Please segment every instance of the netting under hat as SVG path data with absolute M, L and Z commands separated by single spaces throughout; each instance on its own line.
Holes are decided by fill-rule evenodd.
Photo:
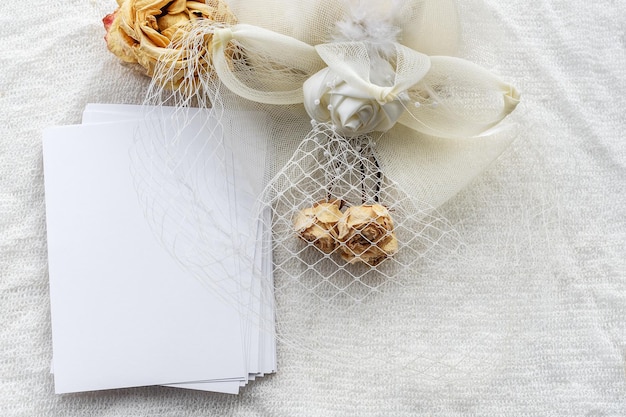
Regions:
M 348 309 L 361 302 L 385 285 L 400 284 L 414 265 L 424 258 L 434 259 L 446 252 L 459 250 L 460 241 L 454 231 L 430 209 L 424 209 L 424 204 L 416 202 L 395 183 L 384 176 L 384 169 L 377 160 L 373 138 L 366 136 L 347 138 L 338 135 L 331 126 L 316 124 L 281 172 L 270 183 L 263 196 L 263 203 L 272 209 L 271 223 L 274 269 L 276 276 L 275 291 L 282 292 L 289 286 L 301 287 L 301 293 L 320 298 L 330 308 Z

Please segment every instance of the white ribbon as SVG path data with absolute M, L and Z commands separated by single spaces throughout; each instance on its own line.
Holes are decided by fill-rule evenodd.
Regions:
M 241 24 L 232 27 L 217 28 L 213 34 L 212 57 L 215 71 L 223 84 L 242 98 L 265 104 L 283 105 L 303 103 L 309 115 L 316 121 L 333 123 L 344 135 L 366 134 L 375 131 L 384 132 L 392 128 L 397 121 L 418 132 L 441 137 L 475 136 L 497 124 L 513 110 L 519 101 L 519 95 L 513 87 L 475 64 L 458 58 L 437 56 L 430 57 L 397 43 L 386 45 L 383 50 L 375 49 L 366 42 L 339 42 L 312 46 L 289 36 L 251 25 Z M 243 48 L 243 54 L 250 53 L 248 67 L 241 69 L 228 58 L 235 48 Z M 274 74 L 281 71 L 293 79 L 292 85 Z M 291 87 L 285 89 L 279 82 Z M 459 100 L 468 96 L 472 100 Z
M 261 103 L 284 105 L 304 102 L 301 82 L 296 88 L 288 90 L 271 90 L 271 82 L 266 83 L 270 88 L 263 90 L 255 88 L 238 76 L 229 57 L 229 45 L 234 48 L 241 47 L 262 59 L 267 58 L 268 62 L 264 62 L 262 70 L 256 70 L 252 65 L 251 70 L 255 77 L 248 77 L 261 84 L 264 78 L 271 78 L 271 71 L 277 71 L 279 67 L 291 69 L 295 73 L 302 73 L 307 74 L 314 69 L 321 69 L 324 65 L 313 47 L 292 37 L 287 36 L 258 27 L 244 24 L 239 24 L 232 27 L 216 28 L 213 34 L 212 47 L 213 52 L 212 57 L 214 69 L 222 83 L 228 87 L 234 93 L 246 99 Z M 231 45 L 235 41 L 239 46 Z M 282 50 L 284 53 L 275 53 Z

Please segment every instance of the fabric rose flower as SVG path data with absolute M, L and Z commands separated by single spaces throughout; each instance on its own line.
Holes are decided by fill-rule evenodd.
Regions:
M 320 123 L 330 123 L 334 125 L 338 133 L 348 136 L 355 136 L 376 131 L 384 132 L 390 129 L 402 114 L 405 108 L 403 103 L 397 99 L 382 104 L 375 98 L 341 80 L 329 67 L 315 74 L 306 81 L 303 86 L 304 98 L 304 105 L 307 112 L 314 120 Z
M 294 221 L 294 229 L 298 232 L 300 237 L 306 241 L 311 242 L 320 250 L 325 253 L 330 253 L 334 251 L 338 245 L 337 234 L 337 224 L 343 214 L 340 210 L 341 203 L 338 199 L 330 202 L 318 202 L 313 207 L 305 208 L 298 213 Z
M 220 0 L 202 1 L 176 0 L 117 0 L 119 7 L 115 12 L 106 16 L 103 21 L 107 33 L 105 39 L 109 50 L 123 61 L 130 63 L 137 63 L 143 68 L 148 76 L 153 76 L 157 62 L 166 62 L 175 70 L 168 80 L 168 85 L 176 88 L 185 77 L 186 55 L 168 48 L 173 41 L 180 41 L 185 34 L 189 32 L 191 22 L 201 19 L 228 24 L 236 24 L 236 19 L 225 2 Z M 211 42 L 207 40 L 205 48 L 210 48 Z M 210 56 L 208 49 L 205 53 Z
M 375 266 L 398 251 L 398 242 L 394 232 L 394 225 L 389 212 L 387 208 L 379 204 L 354 206 L 347 209 L 337 226 L 339 240 L 343 242 L 341 249 L 341 256 L 346 262 L 351 263 L 361 261 L 371 266 Z

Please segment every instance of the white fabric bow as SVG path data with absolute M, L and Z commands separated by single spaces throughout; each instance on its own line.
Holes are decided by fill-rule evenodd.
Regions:
M 397 43 L 387 46 L 394 49 L 386 61 L 372 54 L 372 48 L 365 42 L 348 42 L 321 44 L 314 47 L 296 39 L 255 26 L 241 24 L 216 30 L 213 37 L 213 61 L 220 80 L 233 92 L 243 98 L 261 103 L 285 105 L 303 103 L 312 117 L 320 122 L 332 120 L 339 123 L 338 128 L 348 132 L 354 129 L 341 123 L 351 120 L 347 114 L 327 115 L 322 107 L 331 105 L 329 95 L 377 102 L 382 107 L 395 101 L 406 103 L 406 112 L 400 122 L 419 132 L 444 137 L 475 136 L 495 125 L 514 110 L 519 101 L 519 95 L 515 88 L 478 66 L 460 58 L 441 56 L 431 57 Z M 260 57 L 265 56 L 272 63 L 250 68 L 245 72 L 230 64 L 227 51 L 233 41 Z M 291 69 L 298 74 L 302 85 L 294 79 L 293 89 L 286 90 L 281 86 L 271 90 L 274 74 L 268 73 L 279 69 L 271 65 Z M 388 130 L 400 116 L 389 107 L 385 107 L 391 119 L 380 123 L 369 122 L 367 129 L 358 129 L 358 133 Z M 267 79 L 263 90 L 253 87 Z M 381 68 L 381 61 L 387 67 Z

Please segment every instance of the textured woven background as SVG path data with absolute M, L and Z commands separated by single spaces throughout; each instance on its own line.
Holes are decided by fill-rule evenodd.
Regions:
M 478 288 L 464 308 L 468 315 L 488 304 L 505 319 L 481 322 L 480 330 L 494 335 L 504 353 L 487 377 L 474 381 L 432 381 L 392 374 L 373 379 L 366 369 L 335 367 L 319 359 L 292 351 L 281 355 L 278 374 L 253 383 L 237 397 L 164 388 L 144 388 L 61 396 L 54 395 L 50 373 L 51 344 L 41 146 L 41 130 L 50 125 L 79 123 L 82 109 L 87 102 L 141 103 L 147 80 L 120 64 L 106 51 L 100 19 L 115 8 L 114 0 L 35 0 L 29 3 L 4 1 L 0 6 L 0 397 L 0 414 L 8 416 L 186 416 L 217 415 L 318 416 L 499 415 L 626 416 L 626 141 L 626 3 L 622 1 L 547 0 L 537 1 L 460 0 L 467 43 L 463 55 L 506 77 L 523 93 L 523 130 L 517 142 L 489 170 L 441 210 L 460 229 L 476 257 L 476 266 L 455 274 Z M 481 291 L 492 284 L 504 290 L 501 300 L 481 299 Z M 459 327 L 472 320 L 459 320 Z

